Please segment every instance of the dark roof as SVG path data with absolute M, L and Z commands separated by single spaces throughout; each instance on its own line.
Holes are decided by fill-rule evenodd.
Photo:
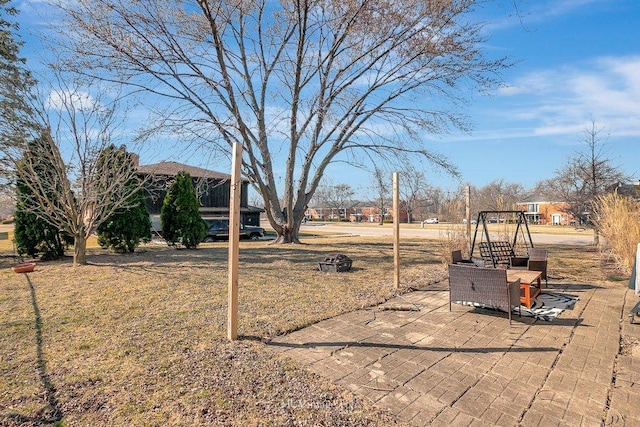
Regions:
M 227 180 L 231 178 L 230 174 L 225 174 L 218 172 L 179 163 L 170 161 L 166 162 L 162 162 L 148 165 L 138 166 L 139 173 L 150 175 L 172 176 L 176 176 L 179 172 L 183 171 L 189 174 L 193 178 L 209 178 Z
M 562 203 L 557 198 L 553 197 L 549 197 L 549 195 L 543 195 L 538 193 L 534 193 L 528 195 L 516 203 L 518 204 L 541 203 L 549 203 L 547 204 Z
M 539 202 L 537 203 L 544 202 L 549 202 L 548 198 L 545 197 L 537 193 L 533 194 L 530 194 L 525 197 L 519 202 L 517 203 L 534 203 Z

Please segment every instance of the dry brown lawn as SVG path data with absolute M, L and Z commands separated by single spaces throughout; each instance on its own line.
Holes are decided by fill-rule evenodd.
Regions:
M 123 426 L 128 425 L 396 425 L 393 419 L 356 396 L 274 354 L 262 342 L 272 336 L 303 327 L 338 314 L 383 302 L 394 294 L 392 238 L 308 238 L 305 245 L 274 246 L 263 242 L 241 242 L 239 327 L 240 341 L 226 341 L 227 291 L 227 243 L 204 244 L 199 250 L 180 250 L 153 243 L 139 248 L 134 254 L 116 255 L 93 248 L 87 266 L 72 267 L 70 259 L 38 264 L 33 274 L 16 274 L 9 268 L 15 261 L 5 243 L 0 268 L 0 425 Z M 401 242 L 402 293 L 434 283 L 446 277 L 438 241 L 410 240 Z M 550 273 L 553 278 L 623 286 L 608 281 L 597 251 L 586 247 L 553 246 Z M 332 252 L 342 252 L 354 259 L 354 268 L 348 273 L 321 273 L 316 263 Z

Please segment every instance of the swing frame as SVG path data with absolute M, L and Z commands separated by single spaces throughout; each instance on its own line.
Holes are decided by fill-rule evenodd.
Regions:
M 490 261 L 495 269 L 500 262 L 503 254 L 499 254 L 492 243 L 487 225 L 487 219 L 488 215 L 495 215 L 499 216 L 503 214 L 515 215 L 516 224 L 516 228 L 513 239 L 510 243 L 510 258 L 517 258 L 515 251 L 517 241 L 519 232 L 522 232 L 527 250 L 534 247 L 525 213 L 524 211 L 514 210 L 498 210 L 494 211 L 479 211 L 470 252 L 470 259 L 473 259 L 479 227 L 482 226 L 481 239 L 483 235 L 486 238 Z M 528 246 L 526 241 L 528 237 Z

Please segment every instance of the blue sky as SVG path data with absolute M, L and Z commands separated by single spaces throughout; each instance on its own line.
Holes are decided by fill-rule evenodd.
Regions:
M 451 191 L 464 182 L 482 186 L 498 178 L 530 188 L 538 181 L 551 178 L 573 153 L 584 149 L 584 131 L 595 121 L 608 150 L 608 157 L 634 180 L 640 180 L 640 1 L 636 0 L 530 0 L 520 5 L 520 17 L 508 13 L 514 10 L 504 8 L 485 11 L 484 18 L 492 35 L 485 47 L 492 56 L 508 55 L 516 64 L 502 74 L 505 86 L 486 96 L 475 94 L 471 96 L 467 111 L 473 130 L 468 133 L 455 132 L 445 135 L 424 135 L 428 148 L 446 156 L 461 172 L 460 181 L 431 168 L 424 171 L 431 184 Z M 20 20 L 26 45 L 22 51 L 33 68 L 42 57 L 39 46 L 31 35 L 41 22 L 48 6 L 39 1 L 14 2 L 21 11 Z M 340 164 L 329 170 L 334 183 L 348 182 L 363 195 L 368 184 L 367 175 L 359 169 Z M 140 156 L 143 164 L 164 160 L 169 155 L 148 149 Z M 225 172 L 226 165 L 205 164 L 193 157 L 179 161 Z
M 462 181 L 481 186 L 495 179 L 520 183 L 528 189 L 540 180 L 551 178 L 574 152 L 585 149 L 584 130 L 595 121 L 608 150 L 608 157 L 636 180 L 640 178 L 640 2 L 636 0 L 558 0 L 554 1 L 530 1 L 522 10 L 522 20 L 503 17 L 491 22 L 493 34 L 487 48 L 508 55 L 518 62 L 503 74 L 506 86 L 494 92 L 492 97 L 476 97 L 468 110 L 475 129 L 472 133 L 447 135 L 432 141 L 436 150 L 448 156 L 462 171 Z

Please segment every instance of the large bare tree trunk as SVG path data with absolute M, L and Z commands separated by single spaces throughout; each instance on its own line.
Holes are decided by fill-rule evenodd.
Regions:
M 274 227 L 278 237 L 272 242 L 276 244 L 281 243 L 287 243 L 300 244 L 299 235 L 299 228 L 301 223 L 301 219 L 295 218 L 290 222 L 285 220 L 284 223 L 277 223 Z
M 293 228 L 283 227 L 282 231 L 277 233 L 279 234 L 273 243 L 288 243 L 299 244 L 301 243 L 299 239 L 298 232 Z
M 86 248 L 87 242 L 85 236 L 74 236 L 74 254 L 73 261 L 74 265 L 86 265 L 87 261 L 86 252 Z

